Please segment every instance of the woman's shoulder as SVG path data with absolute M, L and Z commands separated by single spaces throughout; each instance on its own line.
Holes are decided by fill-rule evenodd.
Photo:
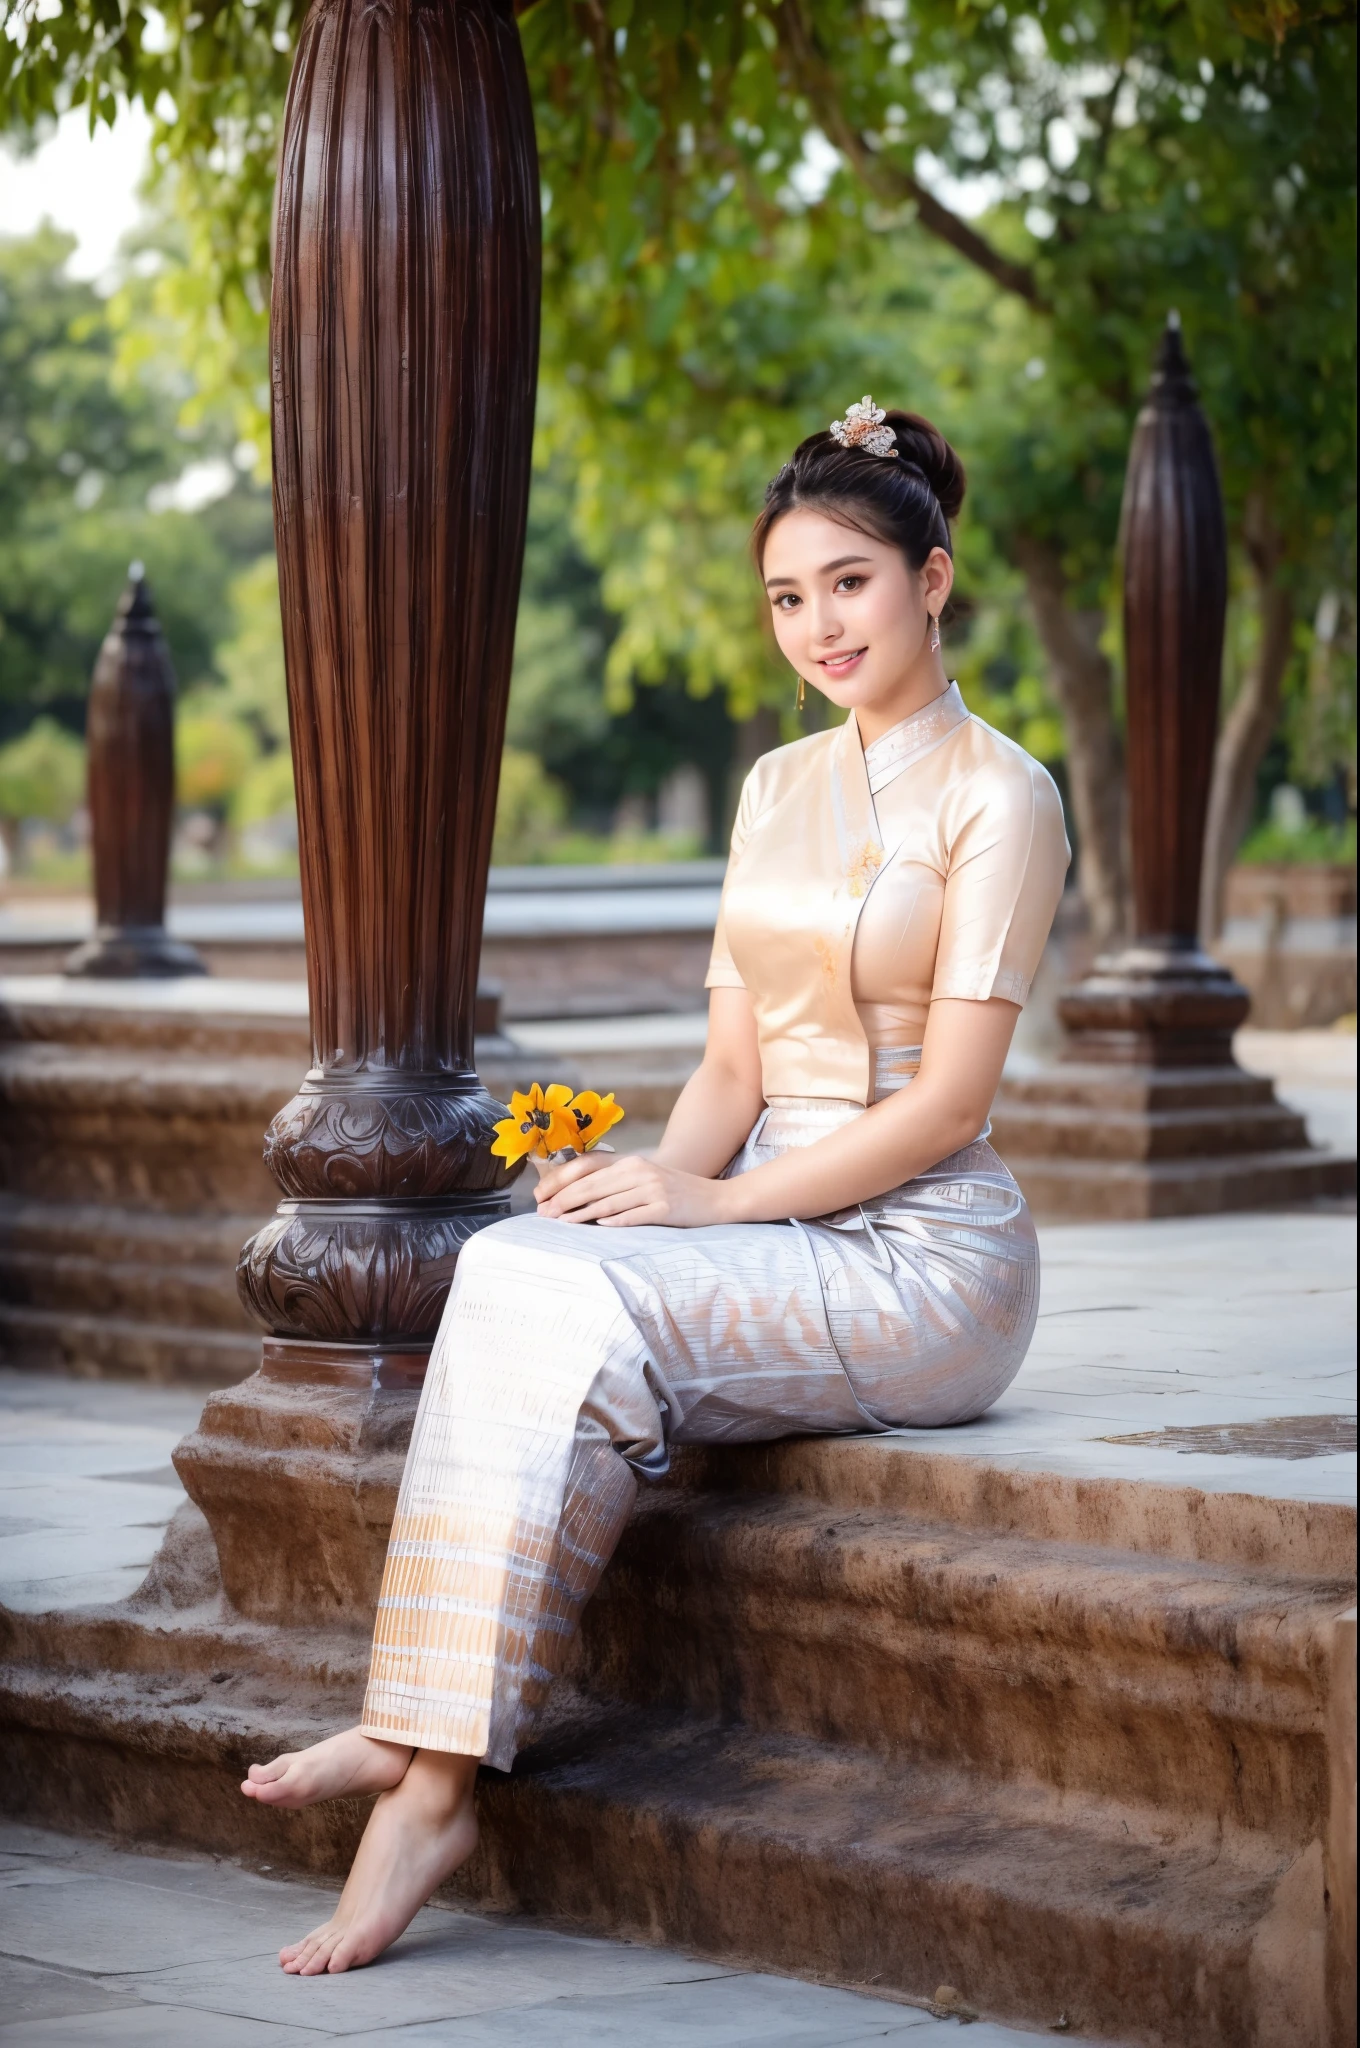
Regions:
M 760 816 L 801 783 L 821 770 L 835 742 L 838 729 L 834 727 L 798 739 L 759 757 L 749 772 L 743 790 L 742 805 L 749 822 Z
M 1046 809 L 1056 804 L 1061 815 L 1061 800 L 1056 783 L 1046 767 L 1018 743 L 973 714 L 955 737 L 963 742 L 956 752 L 959 788 L 976 802 L 1015 800 L 1040 803 Z
M 957 743 L 945 804 L 947 840 L 954 842 L 974 824 L 986 835 L 995 830 L 1012 831 L 1051 846 L 1055 856 L 1065 862 L 1070 856 L 1061 793 L 1048 769 L 1020 745 L 973 714 L 953 737 Z

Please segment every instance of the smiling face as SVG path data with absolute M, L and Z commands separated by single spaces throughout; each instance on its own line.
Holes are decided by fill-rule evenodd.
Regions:
M 939 653 L 929 649 L 930 630 L 952 588 L 953 564 L 945 549 L 934 548 L 921 570 L 913 570 L 901 550 L 820 512 L 802 506 L 779 519 L 768 534 L 762 567 L 779 647 L 796 672 L 837 706 L 854 709 L 866 744 L 948 687 Z

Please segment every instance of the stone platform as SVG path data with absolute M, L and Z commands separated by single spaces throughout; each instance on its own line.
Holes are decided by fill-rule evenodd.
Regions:
M 509 1778 L 486 1774 L 484 1849 L 457 1889 L 459 1900 L 851 1985 L 926 1997 L 942 1981 L 996 2019 L 1174 2048 L 1311 2048 L 1342 2041 L 1346 1994 L 1347 1800 L 1352 1798 L 1354 1533 L 1353 1230 L 1344 1217 L 1271 1217 L 1047 1230 L 1044 1311 L 1031 1360 L 992 1415 L 969 1429 L 787 1444 L 679 1459 L 672 1482 L 649 1491 L 589 1618 L 578 1659 L 542 1741 Z M 15 1532 L 0 1545 L 9 1673 L 1 1706 L 9 1802 L 30 1819 L 188 1844 L 326 1874 L 341 1868 L 363 1817 L 357 1806 L 282 1817 L 244 1808 L 233 1782 L 250 1756 L 307 1739 L 354 1714 L 366 1655 L 361 1627 L 268 1627 L 225 1605 L 208 1528 L 169 1482 L 168 1453 L 193 1404 L 178 1392 L 11 1380 Z M 376 1560 L 408 1415 L 395 1395 L 383 1420 L 392 1466 L 365 1508 Z M 87 1393 L 100 1403 L 71 1442 L 63 1418 Z M 172 1537 L 140 1591 L 135 1584 L 172 1512 Z

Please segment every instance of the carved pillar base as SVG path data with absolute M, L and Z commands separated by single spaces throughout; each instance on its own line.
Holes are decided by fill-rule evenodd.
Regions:
M 1231 1039 L 1248 1014 L 1250 997 L 1225 968 L 1194 945 L 1141 943 L 1098 960 L 1093 973 L 1061 996 L 1057 1010 L 1067 1034 L 1061 1057 L 1064 1063 L 1236 1068 Z
M 1144 943 L 1098 961 L 1094 973 L 1062 996 L 1057 1008 L 1068 1035 L 1058 1065 L 1032 1077 L 1006 1078 L 993 1113 L 993 1139 L 1039 1217 L 1054 1220 L 1127 1220 L 1258 1208 L 1355 1193 L 1356 1163 L 1312 1148 L 1302 1118 L 1277 1101 L 1270 1080 L 1244 1073 L 1232 1055 L 1232 1034 L 1246 1018 L 1250 998 L 1225 969 L 1191 945 Z
M 208 970 L 194 947 L 171 937 L 163 926 L 100 927 L 93 936 L 73 951 L 61 970 L 68 977 L 124 979 L 158 979 L 207 974 Z

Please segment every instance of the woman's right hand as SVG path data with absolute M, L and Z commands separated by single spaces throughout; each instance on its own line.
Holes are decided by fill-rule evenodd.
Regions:
M 534 1199 L 540 1208 L 572 1183 L 613 1163 L 617 1155 L 611 1151 L 603 1155 L 597 1150 L 563 1162 L 539 1165 L 538 1160 L 534 1162 L 540 1173 Z

